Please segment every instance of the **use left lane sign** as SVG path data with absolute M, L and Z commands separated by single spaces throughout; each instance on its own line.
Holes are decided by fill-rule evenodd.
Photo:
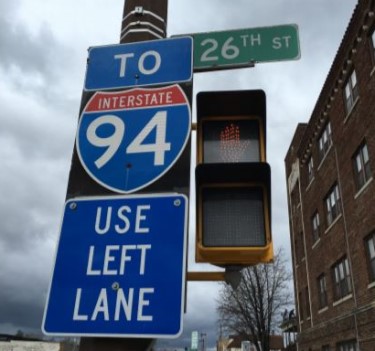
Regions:
M 175 337 L 181 334 L 184 298 L 187 226 L 187 197 L 180 194 L 141 195 L 80 198 L 71 199 L 66 203 L 63 218 L 53 274 L 48 295 L 43 322 L 43 329 L 46 334 L 57 335 L 137 337 Z
M 148 186 L 165 174 L 177 161 L 189 140 L 191 124 L 191 114 L 189 101 L 180 86 L 176 84 L 171 86 L 150 89 L 140 88 L 117 92 L 98 92 L 94 94 L 83 110 L 78 127 L 76 144 L 79 158 L 87 173 L 97 182 L 106 188 L 121 193 L 131 193 Z

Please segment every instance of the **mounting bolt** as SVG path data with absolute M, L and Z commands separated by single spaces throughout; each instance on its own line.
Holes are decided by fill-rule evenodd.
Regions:
M 75 210 L 77 208 L 77 204 L 75 202 L 71 202 L 73 203 L 70 203 L 69 207 L 71 210 Z
M 114 282 L 112 285 L 112 289 L 116 291 L 119 290 L 120 286 L 121 285 L 117 282 Z
M 142 6 L 136 6 L 134 10 L 134 13 L 137 15 L 143 15 L 143 10 L 144 10 Z

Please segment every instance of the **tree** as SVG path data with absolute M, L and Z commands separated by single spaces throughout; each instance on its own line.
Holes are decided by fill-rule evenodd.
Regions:
M 289 307 L 292 302 L 292 294 L 290 284 L 292 276 L 286 267 L 286 260 L 284 255 L 284 251 L 280 249 L 275 256 L 273 264 L 261 264 L 245 268 L 241 271 L 242 277 L 240 284 L 235 290 L 228 285 L 223 285 L 219 296 L 217 309 L 220 317 L 220 322 L 225 328 L 229 332 L 244 336 L 255 344 L 257 351 L 270 351 L 270 335 L 272 331 L 277 329 L 281 322 L 280 317 L 285 309 Z

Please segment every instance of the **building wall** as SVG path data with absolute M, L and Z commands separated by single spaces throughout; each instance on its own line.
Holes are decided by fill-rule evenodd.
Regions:
M 370 279 L 365 240 L 368 234 L 375 230 L 375 182 L 371 178 L 361 190 L 357 190 L 354 175 L 352 159 L 362 142 L 366 140 L 370 161 L 370 169 L 375 179 L 375 58 L 371 35 L 374 30 L 374 2 L 369 0 L 360 1 L 355 10 L 308 124 L 298 126 L 285 159 L 288 193 L 288 197 L 295 291 L 298 308 L 299 330 L 298 347 L 299 351 L 321 350 L 323 345 L 329 345 L 333 351 L 341 341 L 355 340 L 358 351 L 375 351 L 375 283 Z M 344 256 L 348 261 L 352 291 L 341 299 L 334 296 L 333 266 Z M 341 213 L 331 224 L 327 223 L 325 198 L 335 183 L 339 188 Z M 351 109 L 347 111 L 343 91 L 354 68 L 356 74 L 358 90 L 358 98 Z M 319 158 L 318 141 L 329 121 L 332 133 L 332 144 L 323 159 Z M 318 277 L 325 273 L 327 289 L 327 306 L 321 309 L 319 301 Z M 312 218 L 315 212 L 319 213 L 320 225 L 320 233 L 318 241 L 313 237 Z M 309 177 L 308 166 L 311 157 L 313 161 L 313 178 Z
M 3 351 L 59 351 L 60 349 L 60 343 L 48 342 L 26 341 L 13 340 L 11 341 L 0 341 L 0 350 Z

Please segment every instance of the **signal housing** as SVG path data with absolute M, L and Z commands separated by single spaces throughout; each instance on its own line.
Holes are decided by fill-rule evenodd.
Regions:
M 196 206 L 197 210 L 196 235 L 196 261 L 210 263 L 222 266 L 235 265 L 243 266 L 269 262 L 273 260 L 273 249 L 271 231 L 271 182 L 270 167 L 266 161 L 266 102 L 265 93 L 260 90 L 202 92 L 197 95 L 197 156 L 198 164 L 196 168 Z

